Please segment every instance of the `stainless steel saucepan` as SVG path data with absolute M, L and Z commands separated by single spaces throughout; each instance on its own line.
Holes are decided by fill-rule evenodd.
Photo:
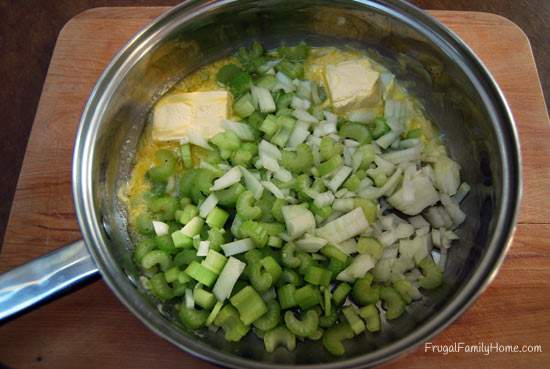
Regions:
M 317 368 L 347 368 L 374 365 L 408 351 L 438 333 L 458 317 L 483 290 L 495 275 L 502 261 L 513 234 L 521 192 L 521 171 L 518 139 L 511 113 L 493 78 L 463 42 L 427 14 L 402 1 L 362 0 L 232 0 L 214 1 L 186 1 L 169 11 L 137 34 L 115 57 L 96 84 L 83 113 L 75 145 L 73 168 L 74 203 L 84 239 L 0 276 L 0 321 L 98 272 L 121 301 L 152 330 L 185 351 L 220 365 L 238 368 L 278 368 L 306 365 Z M 321 350 L 317 341 L 300 344 L 294 352 L 279 350 L 272 354 L 266 353 L 261 342 L 251 335 L 238 343 L 227 343 L 220 333 L 207 331 L 194 333 L 177 326 L 174 311 L 159 312 L 155 301 L 139 286 L 139 272 L 131 261 L 132 245 L 128 235 L 125 209 L 116 192 L 129 177 L 137 144 L 149 111 L 156 99 L 182 77 L 203 65 L 229 54 L 256 39 L 270 47 L 304 40 L 314 45 L 349 45 L 370 50 L 370 55 L 390 68 L 425 105 L 427 115 L 440 127 L 453 158 L 461 164 L 463 178 L 473 187 L 464 204 L 467 220 L 460 230 L 461 242 L 449 251 L 445 285 L 409 307 L 406 316 L 383 328 L 381 333 L 356 337 L 347 346 L 347 355 L 338 359 Z

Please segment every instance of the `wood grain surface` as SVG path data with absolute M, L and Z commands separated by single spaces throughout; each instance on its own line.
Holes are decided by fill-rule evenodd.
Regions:
M 443 354 L 424 351 L 423 347 L 383 367 L 437 368 L 442 366 L 468 368 L 550 368 L 550 226 L 550 164 L 550 126 L 533 57 L 527 38 L 517 26 L 504 18 L 484 13 L 433 11 L 434 15 L 462 37 L 483 60 L 502 88 L 512 109 L 520 135 L 524 165 L 524 199 L 513 245 L 499 273 L 491 285 L 468 311 L 434 340 L 434 344 L 450 344 L 461 341 L 467 344 L 542 345 L 543 353 Z M 101 71 L 119 47 L 141 27 L 162 12 L 164 8 L 101 8 L 82 13 L 63 28 L 54 51 L 21 172 L 0 259 L 0 273 L 79 237 L 70 191 L 70 166 L 73 141 L 79 117 L 88 95 Z M 180 351 L 151 332 L 120 304 L 102 281 L 98 281 L 0 327 L 0 366 L 12 368 L 205 368 L 213 366 Z

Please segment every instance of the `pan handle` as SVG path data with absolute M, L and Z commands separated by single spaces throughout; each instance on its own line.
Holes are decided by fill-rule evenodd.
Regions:
M 0 275 L 0 322 L 34 305 L 44 301 L 65 290 L 97 274 L 98 270 L 83 241 L 79 240 L 13 269 Z

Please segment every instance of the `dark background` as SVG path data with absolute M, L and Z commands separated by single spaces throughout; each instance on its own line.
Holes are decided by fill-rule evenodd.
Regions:
M 164 6 L 178 4 L 178 0 L 0 0 L 0 193 L 0 241 L 3 238 L 19 173 L 42 87 L 58 33 L 66 22 L 77 14 L 89 8 L 107 6 Z M 534 52 L 548 106 L 550 91 L 550 0 L 410 0 L 414 4 L 425 9 L 463 10 L 489 12 L 498 14 L 508 18 L 520 26 L 530 39 Z

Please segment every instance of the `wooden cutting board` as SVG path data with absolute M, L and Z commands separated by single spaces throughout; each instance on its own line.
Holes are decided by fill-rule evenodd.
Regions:
M 537 72 L 529 42 L 522 30 L 506 19 L 492 14 L 466 12 L 432 11 L 434 15 L 463 38 L 485 63 L 500 84 L 513 111 L 520 134 L 524 164 L 524 199 L 513 245 L 496 279 L 468 311 L 434 340 L 434 344 L 442 345 L 462 342 L 467 345 L 498 343 L 504 345 L 542 345 L 543 353 L 493 353 L 488 356 L 478 353 L 451 353 L 446 355 L 424 351 L 423 347 L 384 367 L 435 368 L 444 366 L 467 368 L 550 368 L 550 177 L 550 127 Z M 59 35 L 43 90 L 20 176 L 0 259 L 0 273 L 80 237 L 72 203 L 70 177 L 73 141 L 81 112 L 94 83 L 115 52 L 139 29 L 163 12 L 167 8 L 98 8 L 82 13 L 68 22 Z M 0 327 L 0 367 L 27 368 L 209 368 L 213 366 L 182 352 L 150 331 L 117 300 L 100 279 L 91 284 Z

